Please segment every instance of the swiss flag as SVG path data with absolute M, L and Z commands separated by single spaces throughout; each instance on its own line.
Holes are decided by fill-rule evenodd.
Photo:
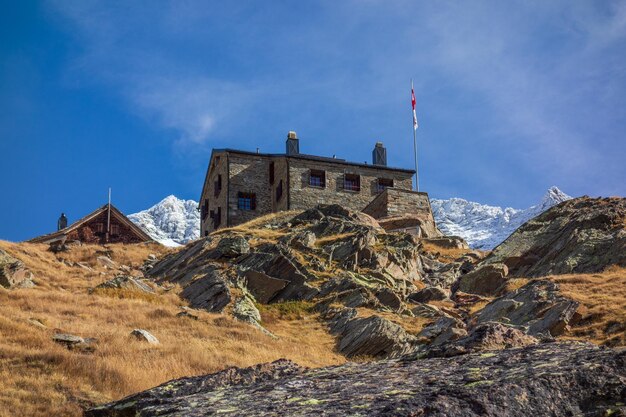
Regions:
M 413 117 L 413 123 L 414 129 L 415 131 L 418 127 L 418 123 L 416 115 L 416 111 L 415 109 L 416 101 L 413 87 L 412 85 L 411 92 L 411 98 Z

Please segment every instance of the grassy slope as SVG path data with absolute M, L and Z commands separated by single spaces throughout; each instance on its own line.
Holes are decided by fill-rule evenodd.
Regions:
M 34 274 L 38 286 L 32 289 L 7 290 L 0 288 L 0 416 L 42 416 L 59 415 L 78 416 L 82 414 L 81 406 L 117 399 L 174 378 L 217 371 L 229 366 L 246 366 L 285 357 L 307 366 L 320 366 L 340 363 L 345 360 L 333 351 L 335 340 L 325 332 L 324 326 L 306 311 L 296 317 L 267 312 L 267 328 L 279 336 L 278 340 L 271 339 L 252 327 L 234 320 L 227 314 L 198 313 L 200 321 L 176 317 L 182 303 L 174 293 L 167 293 L 154 297 L 129 298 L 127 293 L 89 294 L 88 289 L 110 278 L 113 273 L 95 265 L 97 246 L 83 246 L 61 256 L 71 261 L 86 261 L 94 267 L 94 272 L 64 265 L 42 245 L 0 243 L 0 247 L 25 262 Z M 112 259 L 119 264 L 139 266 L 149 253 L 161 254 L 166 250 L 156 245 L 112 245 Z M 96 353 L 86 354 L 69 351 L 51 341 L 51 336 L 57 331 L 98 338 Z M 131 339 L 128 334 L 134 327 L 150 330 L 162 342 L 157 348 Z M 40 321 L 45 327 L 32 321 Z

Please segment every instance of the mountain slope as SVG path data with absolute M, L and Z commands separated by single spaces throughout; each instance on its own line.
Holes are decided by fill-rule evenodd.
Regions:
M 446 235 L 454 235 L 463 237 L 474 249 L 492 249 L 503 241 L 521 225 L 552 207 L 571 198 L 556 187 L 551 187 L 543 197 L 540 203 L 525 209 L 504 208 L 486 205 L 457 198 L 445 200 L 431 199 L 431 205 L 438 228 Z
M 173 195 L 170 195 L 157 204 L 146 210 L 129 215 L 128 218 L 140 227 L 154 239 L 167 246 L 177 246 L 185 244 L 192 240 L 197 239 L 200 234 L 199 226 L 200 222 L 200 214 L 197 209 L 198 203 L 192 200 L 183 200 L 179 199 Z

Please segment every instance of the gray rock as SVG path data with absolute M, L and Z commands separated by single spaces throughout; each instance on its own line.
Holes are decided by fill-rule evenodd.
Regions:
M 388 320 L 378 316 L 372 316 L 364 318 L 356 317 L 357 311 L 351 308 L 347 308 L 337 311 L 329 311 L 325 316 L 330 319 L 330 332 L 338 336 L 338 351 L 349 357 L 364 357 L 386 358 L 397 357 L 414 352 L 417 345 L 417 339 L 408 333 L 400 326 Z
M 86 417 L 139 416 L 143 417 L 260 416 L 336 417 L 341 416 L 435 416 L 458 417 L 537 416 L 568 417 L 617 416 L 626 412 L 624 388 L 626 377 L 626 350 L 599 348 L 590 344 L 569 342 L 502 350 L 489 353 L 417 360 L 391 360 L 356 363 L 306 370 L 285 360 L 243 369 L 230 368 L 215 374 L 178 379 L 149 390 L 84 412 Z
M 439 287 L 425 287 L 423 289 L 409 295 L 407 299 L 412 302 L 416 302 L 425 303 L 431 301 L 438 301 L 445 300 L 449 299 L 450 294 L 449 290 L 444 289 Z
M 146 342 L 153 345 L 158 345 L 159 343 L 158 339 L 156 337 L 146 330 L 142 329 L 135 329 L 129 334 L 139 340 Z
M 242 236 L 230 236 L 228 237 L 223 237 L 218 243 L 212 255 L 215 259 L 222 258 L 234 258 L 250 253 L 250 246 L 246 238 Z
M 29 288 L 34 287 L 33 274 L 25 267 L 24 263 L 13 257 L 3 250 L 0 250 L 0 286 L 7 288 Z
M 289 284 L 289 281 L 272 277 L 264 273 L 252 270 L 248 270 L 243 273 L 244 283 L 246 287 L 258 302 L 265 304 L 269 303 L 275 296 Z
M 442 317 L 441 317 L 429 325 L 423 328 L 417 336 L 420 339 L 424 339 L 432 343 L 437 338 L 442 335 L 445 335 L 437 341 L 441 343 L 448 340 L 453 337 L 461 335 L 457 332 L 448 332 L 450 328 L 462 329 L 466 328 L 464 322 L 456 318 L 447 315 Z
M 95 349 L 95 345 L 96 339 L 92 338 L 85 338 L 78 336 L 70 334 L 62 333 L 57 333 L 52 336 L 52 340 L 56 343 L 60 344 L 70 350 L 77 350 L 86 353 L 92 353 Z
M 458 290 L 466 293 L 484 295 L 490 296 L 497 295 L 498 291 L 505 285 L 508 280 L 508 269 L 506 265 L 502 264 L 489 264 L 480 266 L 471 272 L 460 277 L 459 281 Z
M 375 296 L 382 305 L 394 311 L 398 311 L 402 307 L 402 303 L 401 299 L 394 291 L 386 287 L 384 287 L 379 289 L 375 292 Z
M 119 275 L 112 279 L 107 281 L 100 284 L 95 287 L 97 289 L 123 289 L 148 293 L 154 293 L 153 289 L 145 283 L 133 277 L 124 275 Z
M 275 338 L 277 337 L 270 332 L 261 324 L 262 318 L 258 308 L 256 307 L 254 298 L 244 289 L 242 289 L 243 295 L 236 300 L 233 306 L 232 315 L 238 320 L 252 325 L 271 337 Z
M 447 357 L 476 352 L 499 350 L 505 349 L 518 348 L 539 343 L 538 339 L 525 333 L 518 329 L 501 323 L 487 322 L 478 325 L 470 330 L 469 335 L 461 338 L 451 343 L 439 344 L 433 343 L 428 349 L 426 354 L 421 354 L 420 357 Z
M 204 309 L 210 312 L 221 312 L 231 300 L 230 290 L 222 271 L 216 268 L 207 268 L 206 273 L 185 287 L 181 293 L 181 297 L 188 301 L 191 307 Z
M 557 283 L 544 280 L 530 282 L 519 289 L 494 300 L 476 314 L 476 323 L 495 321 L 516 326 L 522 326 L 527 329 L 527 333 L 534 336 L 557 336 L 563 333 L 573 318 L 579 303 L 559 295 Z

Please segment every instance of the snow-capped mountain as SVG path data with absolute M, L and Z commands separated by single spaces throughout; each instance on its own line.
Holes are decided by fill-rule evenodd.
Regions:
M 179 199 L 172 194 L 155 205 L 148 209 L 128 216 L 128 218 L 136 224 L 153 238 L 166 246 L 179 246 L 198 238 L 200 234 L 200 214 L 197 209 L 198 203 L 192 200 L 183 200 Z
M 491 206 L 469 201 L 459 198 L 453 198 L 445 200 L 432 199 L 431 204 L 437 227 L 446 235 L 454 235 L 463 237 L 472 248 L 487 250 L 492 249 L 503 241 L 522 224 L 555 205 L 572 198 L 553 185 L 546 193 L 539 204 L 524 209 L 504 208 Z
M 431 199 L 432 210 L 438 227 L 445 235 L 454 235 L 463 237 L 473 249 L 492 249 L 504 240 L 522 224 L 555 205 L 571 198 L 556 187 L 551 187 L 543 197 L 540 203 L 525 209 L 504 208 L 491 206 L 456 198 L 445 200 Z M 156 240 L 167 246 L 179 246 L 198 238 L 200 234 L 200 214 L 197 209 L 198 203 L 192 200 L 183 200 L 171 195 L 149 209 L 127 216 L 131 220 Z

